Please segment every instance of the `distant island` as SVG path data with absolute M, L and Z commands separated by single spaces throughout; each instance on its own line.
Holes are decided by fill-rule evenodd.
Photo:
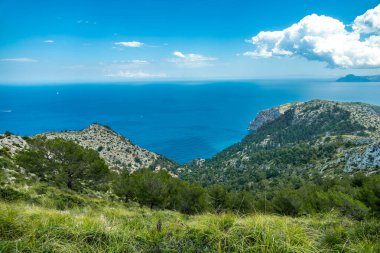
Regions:
M 380 82 L 380 75 L 366 76 L 358 76 L 351 74 L 344 76 L 336 80 L 336 82 Z

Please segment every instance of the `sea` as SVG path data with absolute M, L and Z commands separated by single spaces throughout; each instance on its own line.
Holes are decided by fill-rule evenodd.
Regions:
M 380 83 L 340 83 L 324 80 L 245 80 L 243 81 L 206 81 L 146 83 L 98 83 L 35 85 L 0 85 L 0 132 L 9 131 L 18 135 L 27 136 L 49 131 L 80 130 L 95 122 L 106 125 L 131 140 L 134 144 L 163 155 L 182 164 L 196 158 L 210 158 L 218 152 L 239 141 L 248 134 L 247 127 L 259 111 L 285 103 L 318 99 L 342 101 L 363 102 L 380 105 Z

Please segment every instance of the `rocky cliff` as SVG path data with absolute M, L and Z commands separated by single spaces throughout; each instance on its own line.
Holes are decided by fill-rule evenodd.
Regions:
M 268 123 L 273 121 L 282 115 L 287 111 L 303 103 L 289 103 L 287 104 L 286 104 L 260 111 L 251 123 L 249 124 L 248 129 L 252 131 L 256 131 L 257 130 L 264 125 Z

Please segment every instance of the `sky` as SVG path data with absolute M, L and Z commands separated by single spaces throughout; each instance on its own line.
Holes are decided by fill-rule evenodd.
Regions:
M 183 80 L 313 78 L 334 78 L 351 73 L 359 75 L 380 74 L 380 0 L 315 0 L 311 1 L 299 0 L 238 0 L 96 0 L 0 0 L 0 83 L 7 83 L 112 82 Z

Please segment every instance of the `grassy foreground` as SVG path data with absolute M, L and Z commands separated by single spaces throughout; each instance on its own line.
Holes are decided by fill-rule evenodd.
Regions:
M 380 225 L 377 220 L 355 221 L 340 216 L 334 213 L 316 216 L 294 218 L 282 216 L 255 214 L 243 217 L 231 214 L 218 215 L 214 214 L 208 214 L 189 216 L 168 210 L 160 211 L 134 206 L 125 207 L 117 204 L 110 206 L 77 208 L 62 211 L 21 202 L 14 203 L 0 202 L 0 252 L 143 252 L 380 252 Z

